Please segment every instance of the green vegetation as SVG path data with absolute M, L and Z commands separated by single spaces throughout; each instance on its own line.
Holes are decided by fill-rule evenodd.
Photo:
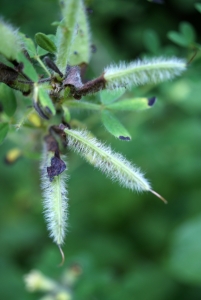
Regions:
M 81 1 L 39 1 L 29 2 L 21 0 L 8 6 L 6 2 L 2 4 L 0 27 L 1 45 L 0 54 L 0 136 L 1 150 L 0 154 L 1 218 L 0 299 L 84 299 L 117 300 L 123 299 L 152 300 L 200 299 L 201 293 L 201 246 L 200 229 L 201 225 L 200 182 L 201 173 L 200 146 L 200 121 L 201 105 L 200 68 L 201 64 L 199 28 L 196 19 L 200 20 L 200 3 L 188 0 L 161 4 L 156 1 L 86 1 L 87 15 Z M 48 235 L 43 215 L 43 202 L 41 194 L 39 168 L 44 139 L 51 125 L 50 137 L 60 145 L 47 153 L 44 164 L 48 169 L 48 179 L 54 212 L 49 229 L 56 244 L 61 245 L 65 256 L 64 266 L 58 268 L 60 253 Z M 152 188 L 138 170 L 133 178 L 135 188 L 158 192 L 169 202 L 166 206 L 150 193 L 135 193 L 129 179 L 129 161 L 135 163 L 144 172 L 151 183 Z M 66 163 L 68 167 L 68 227 L 65 235 L 65 207 L 61 206 L 62 182 Z M 54 173 L 53 163 L 59 159 L 60 172 Z M 117 181 L 112 182 L 90 164 L 95 166 Z M 64 135 L 69 135 L 69 147 L 63 147 Z M 119 156 L 111 156 L 117 152 L 127 158 L 119 163 Z M 71 149 L 81 154 L 85 160 L 73 153 Z M 57 127 L 62 121 L 68 128 Z M 106 145 L 116 150 L 110 153 Z M 118 181 L 131 191 L 118 185 Z M 6 19 L 14 24 L 8 26 Z M 60 10 L 64 19 L 59 19 Z M 81 66 L 81 76 L 77 65 Z M 12 26 L 19 27 L 17 32 Z M 61 154 L 58 158 L 58 148 Z

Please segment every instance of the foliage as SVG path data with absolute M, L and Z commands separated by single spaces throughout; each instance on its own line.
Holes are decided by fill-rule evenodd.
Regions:
M 197 43 L 192 24 L 183 22 L 178 33 L 178 20 L 175 18 L 175 26 L 165 19 L 166 28 L 157 28 L 154 18 L 159 12 L 167 16 L 166 6 L 155 3 L 139 4 L 127 1 L 122 10 L 121 15 L 125 15 L 125 21 L 130 17 L 124 12 L 131 7 L 135 10 L 135 16 L 141 16 L 143 20 L 137 22 L 134 31 L 131 25 L 125 24 L 125 51 L 119 51 L 124 46 L 119 43 L 111 45 L 115 35 L 109 36 L 108 30 L 100 32 L 101 14 L 104 14 L 105 26 L 121 14 L 114 8 L 120 3 L 111 1 L 110 7 L 104 8 L 97 3 L 92 4 L 93 10 L 99 12 L 95 16 L 91 16 L 95 40 L 98 50 L 96 54 L 81 55 L 81 61 L 76 60 L 80 57 L 77 37 L 73 32 L 69 38 L 76 44 L 64 53 L 68 56 L 58 55 L 55 65 L 60 65 L 59 72 L 52 63 L 56 45 L 70 46 L 61 37 L 61 32 L 67 25 L 61 22 L 55 38 L 51 30 L 35 35 L 36 46 L 31 38 L 21 34 L 20 40 L 28 52 L 32 63 L 19 50 L 16 59 L 24 65 L 24 70 L 16 70 L 10 62 L 1 57 L 2 64 L 7 66 L 3 71 L 12 74 L 11 83 L 6 79 L 1 83 L 2 95 L 7 95 L 1 102 L 3 109 L 1 116 L 1 128 L 2 154 L 10 164 L 20 157 L 24 158 L 9 167 L 2 163 L 2 209 L 5 213 L 1 219 L 3 230 L 1 236 L 3 263 L 5 272 L 2 298 L 12 298 L 12 292 L 6 285 L 16 287 L 15 295 L 19 295 L 19 299 L 23 298 L 22 275 L 32 268 L 38 269 L 48 276 L 59 279 L 60 270 L 55 269 L 58 259 L 58 254 L 47 238 L 42 218 L 37 168 L 40 150 L 44 134 L 47 134 L 48 127 L 62 122 L 70 124 L 72 128 L 79 128 L 86 133 L 86 127 L 93 132 L 87 142 L 94 140 L 93 133 L 101 140 L 110 140 L 102 125 L 114 136 L 132 139 L 128 144 L 111 138 L 112 145 L 147 172 L 155 189 L 159 190 L 169 201 L 168 206 L 162 207 L 159 202 L 146 203 L 147 195 L 136 195 L 111 183 L 68 151 L 70 199 L 69 230 L 64 249 L 66 257 L 66 267 L 75 263 L 82 267 L 82 273 L 73 289 L 74 299 L 86 299 L 94 296 L 98 299 L 114 299 L 129 298 L 132 293 L 136 299 L 146 299 L 149 291 L 149 299 L 178 299 L 178 294 L 185 299 L 196 297 L 200 293 L 199 288 L 191 288 L 189 284 L 193 283 L 199 285 L 199 271 L 195 270 L 197 261 L 200 257 L 199 250 L 195 255 L 193 246 L 186 248 L 188 244 L 198 247 L 199 217 L 199 179 L 200 170 L 198 142 L 200 138 L 199 123 L 200 104 L 198 98 L 200 93 L 199 82 L 199 52 L 183 77 L 171 82 L 160 84 L 157 88 L 153 85 L 133 87 L 129 90 L 119 89 L 112 93 L 105 90 L 98 92 L 97 96 L 89 94 L 78 100 L 83 83 L 79 78 L 74 89 L 69 81 L 58 97 L 51 90 L 57 91 L 61 81 L 57 84 L 65 71 L 66 62 L 70 60 L 72 65 L 87 63 L 92 55 L 92 60 L 86 78 L 98 78 L 102 67 L 113 61 L 117 62 L 123 58 L 137 61 L 135 57 L 138 53 L 132 54 L 132 45 L 137 44 L 137 51 L 147 51 L 146 60 L 154 62 L 152 56 L 163 57 L 174 56 L 191 58 L 199 48 L 199 36 Z M 174 42 L 171 32 L 178 34 L 176 41 L 187 38 L 188 42 L 180 43 L 164 42 L 164 37 L 169 29 L 168 37 Z M 151 19 L 147 21 L 145 17 L 148 9 L 152 9 Z M 49 78 L 51 73 L 56 85 L 42 79 Z M 38 295 L 25 295 L 26 299 L 38 299 Z M 122 66 L 117 63 L 118 68 L 112 66 L 111 70 L 117 72 Z M 190 263 L 188 258 L 192 254 L 196 263 Z M 125 74 L 124 82 L 133 79 Z M 150 81 L 150 74 L 146 73 L 149 79 L 142 82 L 144 84 Z M 116 84 L 111 81 L 110 87 L 115 88 Z M 185 249 L 179 262 L 181 249 Z M 117 86 L 123 83 L 118 77 Z M 90 48 L 90 43 L 80 43 Z M 92 162 L 92 157 L 86 157 L 88 162 Z M 36 83 L 31 85 L 27 77 Z M 145 61 L 143 52 L 140 61 Z M 82 21 L 86 25 L 86 19 L 82 16 Z M 73 134 L 75 130 L 65 129 Z M 32 164 L 29 158 L 36 159 Z M 44 55 L 52 60 L 44 59 Z M 136 73 L 140 79 L 142 74 Z M 125 64 L 126 68 L 133 65 Z M 183 294 L 184 283 L 186 292 Z M 9 284 L 6 278 L 11 278 Z M 13 92 L 13 88 L 20 90 Z

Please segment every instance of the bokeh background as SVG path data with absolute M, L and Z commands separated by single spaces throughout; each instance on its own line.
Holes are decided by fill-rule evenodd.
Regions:
M 68 153 L 69 175 L 69 221 L 68 232 L 63 250 L 67 260 L 62 268 L 56 267 L 60 261 L 59 251 L 48 236 L 42 212 L 42 204 L 37 156 L 22 158 L 14 164 L 9 166 L 5 164 L 4 159 L 7 151 L 16 145 L 15 140 L 8 137 L 0 147 L 0 298 L 8 300 L 40 299 L 44 293 L 30 293 L 26 290 L 23 276 L 33 269 L 39 270 L 47 276 L 59 281 L 63 273 L 77 263 L 81 271 L 73 288 L 73 300 L 118 300 L 123 299 L 152 300 L 201 299 L 201 157 L 201 58 L 198 50 L 197 56 L 182 76 L 170 82 L 166 82 L 155 87 L 149 86 L 132 89 L 129 93 L 134 96 L 157 96 L 157 103 L 152 109 L 141 112 L 120 114 L 119 118 L 132 134 L 132 141 L 128 143 L 116 140 L 107 133 L 101 123 L 99 113 L 83 112 L 74 113 L 73 117 L 81 121 L 100 139 L 111 145 L 116 151 L 120 152 L 142 169 L 150 180 L 154 189 L 168 199 L 168 206 L 164 204 L 151 194 L 137 194 L 120 187 L 73 153 Z M 92 54 L 92 59 L 87 75 L 89 79 L 99 74 L 105 65 L 122 60 L 130 61 L 143 56 L 170 56 L 175 55 L 189 59 L 195 54 L 194 46 L 184 47 L 177 45 L 167 38 L 168 31 L 178 31 L 180 22 L 184 21 L 192 24 L 196 35 L 196 43 L 201 42 L 200 29 L 201 14 L 194 8 L 195 0 L 166 1 L 163 5 L 140 0 L 88 1 L 92 40 L 97 49 L 96 53 Z M 0 13 L 7 20 L 32 38 L 36 32 L 55 33 L 55 27 L 49 25 L 60 18 L 59 7 L 56 0 L 15 1 L 0 0 Z M 41 145 L 37 133 L 30 129 L 15 135 L 24 135 L 23 139 L 34 152 L 40 151 Z

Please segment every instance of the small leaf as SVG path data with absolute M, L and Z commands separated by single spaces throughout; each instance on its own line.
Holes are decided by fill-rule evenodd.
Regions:
M 49 114 L 55 115 L 56 111 L 51 99 L 47 91 L 41 86 L 40 85 L 38 93 L 39 101 L 39 102 L 43 108 L 46 112 L 47 114 L 51 113 Z
M 195 40 L 195 31 L 193 27 L 190 23 L 186 22 L 182 22 L 179 27 L 182 34 L 185 39 L 188 43 L 188 44 L 192 44 Z
M 185 37 L 181 34 L 175 31 L 171 31 L 169 32 L 168 33 L 168 38 L 173 42 L 180 46 L 184 47 L 188 46 L 188 42 Z
M 129 111 L 142 110 L 150 108 L 153 106 L 156 100 L 155 96 L 151 98 L 139 98 L 127 99 L 120 101 L 114 103 L 106 106 L 107 109 L 125 111 Z
M 3 109 L 8 116 L 11 117 L 12 117 L 15 112 L 17 105 L 15 96 L 13 90 L 9 87 L 3 83 L 1 83 L 0 86 L 0 102 L 2 103 L 3 107 Z
M 127 130 L 124 127 L 115 116 L 108 111 L 107 110 L 103 110 L 105 111 L 102 111 L 102 121 L 106 129 L 113 135 L 118 138 L 122 140 L 126 140 L 127 141 L 131 140 L 131 137 Z
M 160 42 L 158 36 L 154 30 L 148 29 L 144 32 L 143 38 L 145 47 L 152 53 L 157 54 L 159 50 L 160 46 Z
M 101 102 L 106 105 L 111 103 L 115 101 L 119 98 L 125 93 L 125 89 L 118 89 L 116 90 L 104 90 L 100 91 L 100 94 Z
M 27 59 L 23 53 L 18 53 L 18 54 L 17 58 L 18 62 L 22 62 L 23 64 L 23 71 L 29 78 L 35 82 L 39 81 L 38 80 L 38 75 L 30 61 Z
M 196 2 L 195 7 L 198 11 L 199 12 L 201 13 L 201 3 L 197 3 Z
M 48 51 L 44 49 L 39 46 L 37 46 L 37 54 L 39 57 L 47 54 L 48 52 Z
M 30 57 L 31 58 L 35 57 L 37 55 L 36 50 L 35 44 L 34 43 L 32 39 L 25 36 L 24 34 L 20 33 L 20 35 L 22 42 Z
M 9 124 L 5 122 L 4 123 L 0 123 L 0 144 L 3 142 L 9 130 Z
M 71 118 L 70 112 L 68 108 L 64 106 L 62 106 L 63 112 L 63 118 L 62 118 L 65 123 L 69 123 Z
M 36 34 L 35 35 L 35 39 L 37 44 L 42 48 L 51 53 L 55 53 L 57 49 L 55 43 L 46 35 L 42 33 L 38 33 Z

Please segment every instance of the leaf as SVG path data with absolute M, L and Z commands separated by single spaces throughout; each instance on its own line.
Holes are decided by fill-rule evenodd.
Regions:
M 70 112 L 68 108 L 64 106 L 62 106 L 63 112 L 63 118 L 61 119 L 63 119 L 65 123 L 69 123 L 71 118 Z
M 101 105 L 94 103 L 83 101 L 72 100 L 68 100 L 67 102 L 66 100 L 66 106 L 70 108 L 82 109 L 95 110 L 101 110 Z
M 124 127 L 119 121 L 113 114 L 106 110 L 102 111 L 102 121 L 105 127 L 108 131 L 109 132 L 113 135 L 121 140 L 130 141 L 131 139 L 131 137 L 127 130 Z
M 47 54 L 48 52 L 48 51 L 44 49 L 39 46 L 37 46 L 37 54 L 39 57 Z
M 36 34 L 35 35 L 35 40 L 38 45 L 42 48 L 49 52 L 54 54 L 57 50 L 55 43 L 46 35 L 42 33 L 38 33 Z
M 25 36 L 24 34 L 20 33 L 20 35 L 22 42 L 30 57 L 31 58 L 35 57 L 37 55 L 36 50 L 35 44 L 34 43 L 32 39 Z
M 23 71 L 32 81 L 37 82 L 38 80 L 38 75 L 30 61 L 27 59 L 23 53 L 18 53 L 17 58 L 18 62 L 22 62 L 23 64 Z
M 78 15 L 77 20 L 77 28 L 73 42 L 71 48 L 71 54 L 69 60 L 69 64 L 72 65 L 79 65 L 82 63 L 88 64 L 90 59 L 91 53 L 90 35 L 86 12 L 84 5 L 81 0 L 79 7 Z
M 166 265 L 169 271 L 176 277 L 180 280 L 183 280 L 184 282 L 200 284 L 201 282 L 201 241 L 200 237 L 201 227 L 201 214 L 199 216 L 192 220 L 186 222 L 176 229 L 172 237 L 169 254 L 166 261 Z
M 3 142 L 9 130 L 9 124 L 5 122 L 4 123 L 0 123 L 0 144 Z
M 52 113 L 50 114 L 55 115 L 56 111 L 51 99 L 47 91 L 41 86 L 39 86 L 38 94 L 39 100 L 40 103 L 43 108 L 47 113 L 47 114 Z
M 179 33 L 175 31 L 171 31 L 167 33 L 169 34 L 167 35 L 170 40 L 180 46 L 184 47 L 188 46 L 188 42 L 184 36 Z
M 62 7 L 61 5 L 62 11 L 63 19 L 57 29 L 56 36 L 57 55 L 56 56 L 56 64 L 61 71 L 63 73 L 64 73 L 70 57 L 72 44 L 75 37 L 76 30 L 77 26 L 77 18 L 79 10 L 80 2 L 80 0 L 70 0 L 68 1 L 64 1 Z
M 0 20 L 0 35 L 1 39 L 0 44 L 0 54 L 4 55 L 8 60 L 15 60 L 17 56 L 17 53 L 20 52 L 21 48 L 20 43 L 20 39 L 18 33 L 19 32 L 10 25 Z
M 102 103 L 106 105 L 107 104 L 109 104 L 115 101 L 119 98 L 125 93 L 125 89 L 109 90 L 105 89 L 105 90 L 100 91 L 100 98 Z
M 190 23 L 186 22 L 182 22 L 182 24 L 181 22 L 179 28 L 183 36 L 188 43 L 188 44 L 192 44 L 195 40 L 195 31 L 193 27 Z
M 198 11 L 199 12 L 201 13 L 201 3 L 197 3 L 196 2 L 195 7 Z
M 16 99 L 14 93 L 12 89 L 3 83 L 1 83 L 0 86 L 0 102 L 2 103 L 3 107 L 3 109 L 8 116 L 11 117 L 12 117 L 15 112 L 17 105 Z
M 160 46 L 160 42 L 158 36 L 155 31 L 151 29 L 148 29 L 144 32 L 143 37 L 144 44 L 148 51 L 149 50 L 151 53 L 156 54 L 157 54 L 159 50 Z
M 151 108 L 154 104 L 156 100 L 155 96 L 151 98 L 139 98 L 127 99 L 116 102 L 106 106 L 107 109 L 125 111 L 129 111 L 142 110 Z

